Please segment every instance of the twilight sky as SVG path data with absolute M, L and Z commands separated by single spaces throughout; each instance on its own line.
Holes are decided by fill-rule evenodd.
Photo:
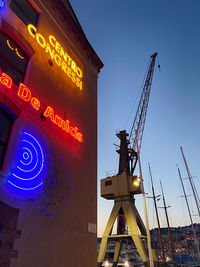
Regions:
M 169 212 L 170 221 L 172 226 L 185 225 L 190 223 L 184 199 L 180 197 L 182 193 L 176 166 L 178 162 L 183 177 L 187 177 L 180 150 L 180 145 L 182 146 L 192 174 L 198 191 L 200 187 L 200 84 L 199 80 L 200 76 L 200 0 L 194 0 L 72 0 L 71 4 L 89 41 L 105 65 L 99 76 L 98 83 L 98 236 L 102 235 L 113 205 L 113 201 L 104 200 L 100 196 L 100 179 L 106 177 L 106 172 L 118 169 L 118 156 L 112 143 L 119 143 L 115 134 L 117 129 L 129 131 L 134 118 L 142 88 L 141 86 L 147 70 L 150 55 L 155 52 L 159 52 L 155 69 L 141 152 L 142 169 L 145 182 L 145 192 L 151 192 L 148 168 L 148 162 L 150 162 L 155 185 L 156 194 L 160 194 L 159 180 L 161 179 L 166 197 L 167 204 L 171 205 Z M 154 227 L 156 222 L 153 206 L 153 200 L 147 199 L 150 227 Z M 194 221 L 199 223 L 196 207 L 190 195 L 189 200 Z M 141 196 L 136 196 L 136 205 L 143 217 L 143 208 L 141 204 Z M 159 209 L 162 228 L 166 226 L 163 209 Z M 187 193 L 191 195 L 188 180 L 184 180 Z M 161 73 L 157 67 L 158 62 L 161 66 Z M 164 206 L 160 200 L 157 206 Z

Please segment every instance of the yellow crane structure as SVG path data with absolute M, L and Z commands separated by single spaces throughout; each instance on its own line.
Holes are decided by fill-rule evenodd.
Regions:
M 141 180 L 143 178 L 139 175 L 134 175 L 134 171 L 137 163 L 139 160 L 139 156 L 142 140 L 146 116 L 154 71 L 155 62 L 157 53 L 154 53 L 151 57 L 151 61 L 150 63 L 137 110 L 132 126 L 131 130 L 129 135 L 125 130 L 119 131 L 116 135 L 120 140 L 120 145 L 117 151 L 119 154 L 119 166 L 117 175 L 101 179 L 101 196 L 106 199 L 110 199 L 114 200 L 114 205 L 101 240 L 100 248 L 98 256 L 98 267 L 103 266 L 105 258 L 109 239 L 115 239 L 116 242 L 113 261 L 113 267 L 117 266 L 123 242 L 127 238 L 132 239 L 139 254 L 144 266 L 149 266 L 149 261 L 144 244 L 147 240 L 147 232 L 145 226 L 135 205 L 134 195 L 143 193 L 143 184 Z M 112 235 L 112 230 L 116 219 L 117 219 L 117 235 Z M 129 233 L 127 233 L 125 229 L 128 225 Z M 157 261 L 156 257 L 154 255 L 154 261 Z

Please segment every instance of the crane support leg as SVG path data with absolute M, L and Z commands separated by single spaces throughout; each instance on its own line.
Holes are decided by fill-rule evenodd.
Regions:
M 106 250 L 107 252 L 108 238 L 112 236 L 111 235 L 114 223 L 119 213 L 120 208 L 122 208 L 123 209 L 127 224 L 129 228 L 130 234 L 131 237 L 136 247 L 139 254 L 144 265 L 145 266 L 149 266 L 148 259 L 145 250 L 141 235 L 139 231 L 139 226 L 136 218 L 136 214 L 139 215 L 135 206 L 133 203 L 132 198 L 123 198 L 123 200 L 119 201 L 115 201 L 114 205 L 102 238 L 98 258 L 98 267 L 101 267 L 104 260 L 105 260 Z M 123 242 L 124 241 L 120 238 L 116 240 L 116 244 L 113 263 L 113 267 L 116 267 L 117 265 L 121 250 Z M 142 237 L 146 238 L 146 235 Z M 123 234 L 123 238 L 125 237 Z
M 141 218 L 139 213 L 138 212 L 137 208 L 136 207 L 134 202 L 133 204 L 134 214 L 136 218 L 137 222 L 138 225 L 140 230 L 141 234 L 146 236 L 147 235 L 145 226 Z
M 120 240 L 116 240 L 116 245 L 114 255 L 113 263 L 113 267 L 117 267 L 118 262 L 121 250 L 123 244 L 122 240 L 118 239 Z
M 121 207 L 121 204 L 119 202 L 115 202 L 115 203 L 110 216 L 104 232 L 101 243 L 98 258 L 98 267 L 100 267 L 102 266 L 102 262 L 105 260 L 105 256 L 107 248 L 108 242 L 108 236 L 111 234 L 114 223 Z
M 144 247 L 138 227 L 136 219 L 134 215 L 134 211 L 135 209 L 132 200 L 125 200 L 127 201 L 123 201 L 122 205 L 127 223 L 128 227 L 129 227 L 130 235 L 131 235 L 142 261 L 145 265 L 148 261 L 148 260 Z

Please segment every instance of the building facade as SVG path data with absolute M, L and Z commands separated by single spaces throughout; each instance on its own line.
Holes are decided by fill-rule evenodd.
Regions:
M 89 43 L 68 0 L 0 0 L 0 7 L 0 168 L 0 267 L 60 267 L 64 266 L 79 267 L 92 267 L 96 265 L 97 184 L 97 84 L 98 74 L 103 64 Z

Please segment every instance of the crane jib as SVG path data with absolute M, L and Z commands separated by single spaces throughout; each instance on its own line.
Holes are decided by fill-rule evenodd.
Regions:
M 125 130 L 118 133 L 117 136 L 120 140 L 120 149 L 118 150 L 119 156 L 119 168 L 118 173 L 122 173 L 125 169 L 128 174 L 133 174 L 135 168 L 137 163 L 137 153 L 140 152 L 145 123 L 148 106 L 153 76 L 156 56 L 158 55 L 155 52 L 151 57 L 151 61 L 148 70 L 141 95 L 136 113 L 131 129 L 128 139 L 128 134 Z

